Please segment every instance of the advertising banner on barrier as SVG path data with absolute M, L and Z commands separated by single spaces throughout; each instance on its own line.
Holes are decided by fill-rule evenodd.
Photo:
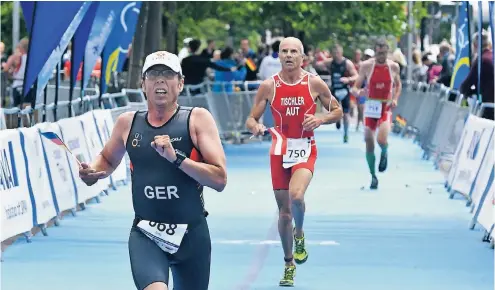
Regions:
M 494 130 L 494 126 L 493 121 L 470 115 L 465 126 L 466 133 L 462 143 L 458 145 L 463 147 L 459 152 L 456 167 L 452 184 L 452 190 L 456 191 L 465 195 L 469 194 L 474 181 L 478 173 Z
M 86 145 L 88 149 L 90 156 L 89 155 L 90 160 L 93 160 L 99 155 L 103 148 L 99 139 L 98 134 L 92 112 L 91 111 L 77 117 L 80 121 L 84 133 Z M 109 178 L 104 178 L 92 186 L 99 192 L 108 189 L 110 182 Z
M 92 159 L 90 155 L 89 149 L 86 144 L 85 138 L 80 119 L 76 118 L 69 118 L 67 119 L 62 119 L 57 122 L 60 127 L 62 135 L 61 138 L 72 152 L 79 162 L 91 163 Z M 88 186 L 80 179 L 78 174 L 79 166 L 73 159 L 74 157 L 69 156 L 70 164 L 78 191 L 78 203 L 82 203 L 91 198 L 97 196 L 100 192 L 97 185 Z
M 20 131 L 21 142 L 24 146 L 24 152 L 26 159 L 26 165 L 28 169 L 28 175 L 32 190 L 34 201 L 34 211 L 35 225 L 44 224 L 57 215 L 57 210 L 54 201 L 57 197 L 54 197 L 53 183 L 47 173 L 47 169 L 41 137 L 36 127 L 32 127 L 30 128 L 21 128 Z
M 447 177 L 447 185 L 451 188 L 452 184 L 457 168 L 458 160 L 463 147 L 464 141 L 465 138 L 468 131 L 470 132 L 467 127 L 464 127 L 459 143 L 455 151 L 453 158 L 452 164 Z
M 12 130 L 4 130 L 0 131 L 0 189 L 1 221 L 0 225 L 1 233 L 1 241 L 17 235 L 31 230 L 34 225 L 33 216 L 32 194 L 27 173 L 23 151 L 18 149 L 22 148 L 19 131 L 11 129 Z
M 49 178 L 48 181 L 52 183 L 55 197 L 54 203 L 59 212 L 74 208 L 77 203 L 77 191 L 72 170 L 70 163 L 77 163 L 73 160 L 71 158 L 63 147 L 45 138 L 41 138 L 45 156 L 47 174 Z M 61 136 L 61 132 L 59 126 L 54 123 L 42 123 L 35 126 L 42 132 L 53 132 L 59 136 Z
M 1 106 L 1 103 L 0 105 L 0 130 L 2 130 L 7 129 L 6 124 L 5 115 Z
M 106 143 L 109 139 L 113 130 L 113 124 L 114 124 L 111 112 L 110 110 L 93 110 L 93 112 L 99 133 L 102 139 L 103 143 Z M 116 169 L 112 174 L 112 177 L 114 182 L 118 181 L 122 181 L 127 179 L 127 174 L 126 163 L 124 158 Z
M 476 209 L 480 204 L 480 199 L 481 199 L 489 180 L 491 172 L 495 165 L 494 143 L 495 139 L 494 137 L 492 137 L 489 144 L 487 151 L 479 170 L 479 173 L 475 180 L 471 189 L 470 195 L 472 202 Z
M 475 212 L 474 216 L 477 222 L 486 230 L 490 232 L 492 230 L 494 223 L 493 213 L 494 207 L 494 191 L 495 189 L 493 179 L 494 181 L 494 169 L 493 166 L 490 172 L 488 182 L 485 186 L 482 198 L 480 200 L 480 205 Z

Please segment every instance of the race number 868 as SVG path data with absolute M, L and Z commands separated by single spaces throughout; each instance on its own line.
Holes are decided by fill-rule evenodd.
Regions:
M 163 223 L 159 223 L 151 221 L 150 220 L 149 224 L 151 227 L 155 227 L 158 231 L 162 232 L 166 231 L 164 232 L 169 235 L 174 235 L 175 233 L 175 229 L 177 229 L 177 225 L 176 224 L 172 224 L 168 225 Z

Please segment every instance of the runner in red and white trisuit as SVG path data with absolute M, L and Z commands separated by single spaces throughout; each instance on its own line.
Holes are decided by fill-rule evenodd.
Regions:
M 353 87 L 353 91 L 358 95 L 365 95 L 367 92 L 367 99 L 365 103 L 364 116 L 366 151 L 366 157 L 371 175 L 372 175 L 371 189 L 377 189 L 378 185 L 378 180 L 375 174 L 375 156 L 374 152 L 375 132 L 378 127 L 377 142 L 382 150 L 379 165 L 379 172 L 384 172 L 387 167 L 387 162 L 388 136 L 391 126 L 392 109 L 397 106 L 398 99 L 401 93 L 401 84 L 399 67 L 397 63 L 387 59 L 389 47 L 385 40 L 379 39 L 375 45 L 375 57 L 361 63 L 359 72 L 359 76 Z M 367 80 L 367 88 L 361 89 L 364 80 Z
M 282 66 L 282 70 L 271 78 L 264 81 L 259 87 L 250 116 L 245 124 L 254 135 L 263 135 L 267 129 L 258 122 L 269 102 L 276 127 L 271 131 L 273 138 L 272 150 L 270 156 L 272 183 L 279 210 L 279 217 L 278 228 L 284 252 L 285 268 L 284 275 L 280 282 L 280 286 L 293 286 L 295 273 L 295 262 L 301 264 L 305 262 L 308 256 L 304 243 L 303 223 L 305 210 L 304 195 L 313 175 L 317 153 L 313 130 L 323 124 L 333 123 L 341 119 L 343 114 L 339 103 L 332 95 L 327 85 L 321 78 L 306 71 L 301 68 L 304 55 L 304 49 L 300 39 L 289 37 L 280 42 L 279 55 Z M 320 117 L 315 116 L 316 106 L 315 99 L 319 98 L 322 105 L 330 112 Z M 295 221 L 295 229 L 291 228 L 293 216 Z M 292 237 L 295 242 L 295 252 L 292 254 L 293 246 Z

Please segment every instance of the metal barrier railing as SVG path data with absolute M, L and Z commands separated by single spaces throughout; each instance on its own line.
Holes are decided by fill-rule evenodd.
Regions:
M 428 159 L 433 156 L 438 160 L 451 157 L 460 138 L 464 122 L 470 113 L 481 116 L 487 108 L 494 108 L 493 104 L 473 102 L 469 104 L 463 95 L 442 85 L 410 82 L 406 81 L 403 85 L 403 92 L 400 98 L 398 106 L 392 114 L 395 121 L 399 116 L 407 123 L 403 127 L 399 122 L 395 122 L 394 131 L 404 136 L 414 136 L 415 142 L 419 144 L 424 151 L 424 158 Z M 246 81 L 218 82 L 206 81 L 197 85 L 186 85 L 178 98 L 179 105 L 201 107 L 210 111 L 216 121 L 221 137 L 225 140 L 231 140 L 236 143 L 241 143 L 249 136 L 246 132 L 245 123 L 253 104 L 253 100 L 261 81 Z M 113 109 L 112 114 L 115 118 L 123 112 L 146 109 L 147 105 L 144 93 L 139 89 L 123 89 L 120 93 L 103 94 L 100 102 L 97 89 L 85 89 L 83 98 L 79 97 L 80 91 L 74 92 L 78 97 L 69 102 L 69 87 L 61 86 L 59 90 L 59 100 L 57 104 L 52 102 L 45 106 L 41 104 L 36 106 L 34 110 L 29 107 L 22 110 L 17 108 L 7 109 L 1 109 L 5 120 L 10 119 L 7 125 L 18 127 L 27 127 L 40 122 L 44 115 L 44 121 L 52 122 L 65 118 L 81 115 L 90 110 L 100 108 L 106 108 Z M 49 84 L 47 100 L 53 100 L 54 88 Z M 331 82 L 328 76 L 321 76 L 327 83 Z
M 494 103 L 479 103 L 477 107 L 476 106 L 475 114 L 478 116 L 483 116 L 485 109 L 490 108 L 493 110 L 494 108 Z
M 93 89 L 88 89 L 83 97 L 79 97 L 71 101 L 67 100 L 61 100 L 56 103 L 52 102 L 46 105 L 42 104 L 37 104 L 34 109 L 30 105 L 22 109 L 16 107 L 12 108 L 0 108 L 2 118 L 6 128 L 10 128 L 29 127 L 35 124 L 43 121 L 52 122 L 62 119 L 81 115 L 90 110 L 101 108 L 115 108 L 127 106 L 130 102 L 127 94 L 143 94 L 138 90 L 126 90 L 119 93 L 107 94 L 103 94 L 101 100 L 101 106 L 97 90 Z M 60 87 L 59 92 L 68 92 L 69 87 Z M 53 96 L 49 92 L 47 100 L 53 100 Z M 66 96 L 68 100 L 68 94 Z
M 188 106 L 203 107 L 210 111 L 215 120 L 222 139 L 231 141 L 235 143 L 242 143 L 249 136 L 245 132 L 245 122 L 250 112 L 257 89 L 262 81 L 244 81 L 222 82 L 215 82 L 207 81 L 197 85 L 186 85 L 178 99 L 179 105 Z
M 423 149 L 423 158 L 428 160 L 434 156 L 434 163 L 437 169 L 441 161 L 451 161 L 462 134 L 465 122 L 470 113 L 481 117 L 485 109 L 494 107 L 494 103 L 479 103 L 475 101 L 470 103 L 470 99 L 457 91 L 446 87 L 442 85 L 430 85 L 422 83 L 405 82 L 398 106 L 393 112 L 394 126 L 393 131 L 405 137 L 412 137 L 417 144 Z

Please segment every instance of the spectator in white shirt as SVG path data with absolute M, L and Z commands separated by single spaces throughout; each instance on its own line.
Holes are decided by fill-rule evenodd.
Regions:
M 180 61 L 186 57 L 190 55 L 189 48 L 189 42 L 193 40 L 193 38 L 185 38 L 183 41 L 183 46 L 179 52 L 178 57 Z
M 277 40 L 271 45 L 272 51 L 271 55 L 265 56 L 262 60 L 259 70 L 259 76 L 260 80 L 264 80 L 269 78 L 280 71 L 282 67 L 279 59 L 278 56 L 280 41 Z

